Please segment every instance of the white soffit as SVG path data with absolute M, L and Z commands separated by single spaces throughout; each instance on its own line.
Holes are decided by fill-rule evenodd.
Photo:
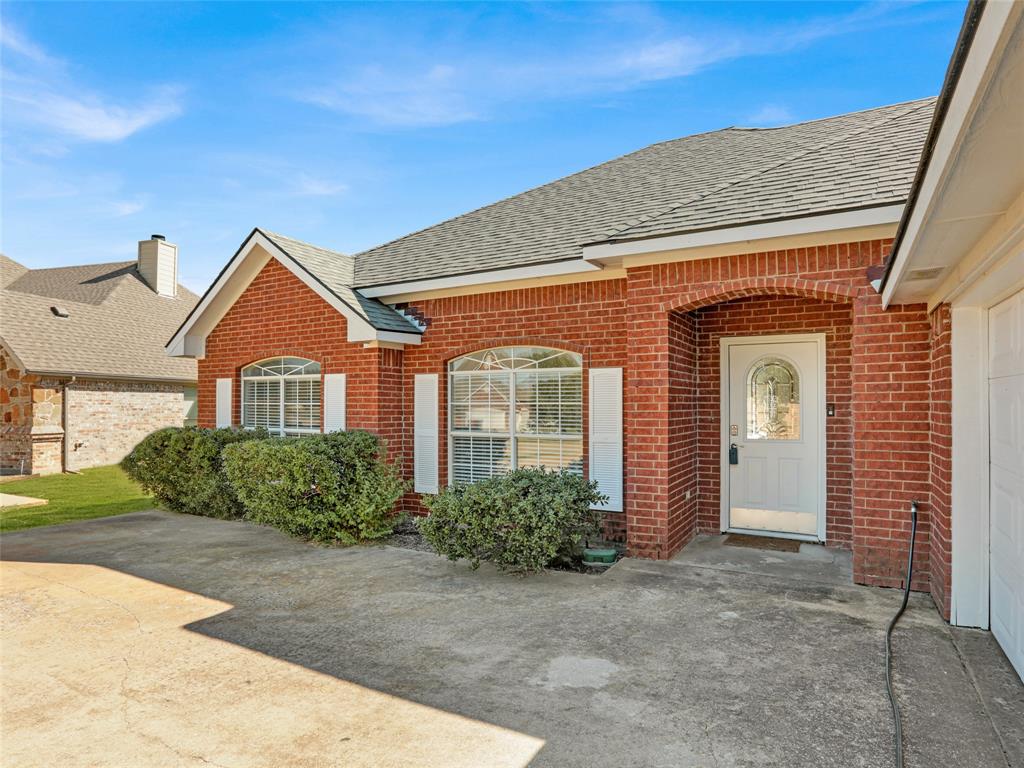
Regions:
M 254 231 L 225 268 L 194 310 L 166 346 L 168 355 L 201 358 L 205 353 L 205 339 L 271 258 L 276 259 L 326 302 L 347 319 L 348 342 L 381 341 L 416 344 L 421 343 L 419 334 L 377 330 L 330 291 L 259 231 Z
M 932 306 L 945 300 L 957 286 L 949 279 L 959 264 L 1011 208 L 1024 190 L 1024 54 L 1024 3 L 990 2 L 986 4 L 941 125 L 924 176 L 919 180 L 918 195 L 905 225 L 883 293 L 883 304 L 929 302 Z

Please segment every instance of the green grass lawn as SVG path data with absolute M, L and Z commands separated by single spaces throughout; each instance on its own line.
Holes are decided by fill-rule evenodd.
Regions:
M 33 527 L 77 521 L 150 509 L 156 506 L 154 501 L 116 465 L 83 470 L 80 474 L 59 474 L 4 483 L 0 483 L 0 492 L 46 499 L 50 502 L 44 506 L 0 509 L 0 532 L 9 532 Z

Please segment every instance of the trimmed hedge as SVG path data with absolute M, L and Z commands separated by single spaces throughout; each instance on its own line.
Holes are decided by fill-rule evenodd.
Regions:
M 224 471 L 246 511 L 247 519 L 276 527 L 291 534 L 319 541 L 349 544 L 390 535 L 398 517 L 393 511 L 394 505 L 407 488 L 396 467 L 382 460 L 383 446 L 377 437 L 368 432 L 350 431 L 296 438 L 272 438 L 229 445 L 223 453 Z
M 152 433 L 142 440 L 121 462 L 121 466 L 127 474 L 169 510 L 218 518 L 241 518 L 244 511 L 233 489 L 222 471 L 221 456 L 225 446 L 268 438 L 266 430 L 206 429 L 193 427 L 169 427 Z
M 452 560 L 467 559 L 475 570 L 482 561 L 493 562 L 499 569 L 523 572 L 537 571 L 557 562 L 574 563 L 579 561 L 587 538 L 599 535 L 602 512 L 591 507 L 608 499 L 597 491 L 597 482 L 588 482 L 578 475 L 565 472 L 549 472 L 542 469 L 520 469 L 470 485 L 449 486 L 434 496 L 423 497 L 431 515 L 417 521 L 421 533 L 437 552 Z

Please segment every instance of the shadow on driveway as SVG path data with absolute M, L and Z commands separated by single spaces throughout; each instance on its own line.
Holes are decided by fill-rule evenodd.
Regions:
M 38 755 L 41 764 L 121 764 L 134 753 L 136 764 L 455 766 L 889 766 L 892 760 L 891 730 L 882 669 L 883 628 L 901 599 L 898 592 L 731 572 L 670 562 L 623 561 L 602 577 L 556 572 L 522 578 L 452 564 L 431 554 L 383 547 L 321 548 L 248 524 L 150 512 L 3 536 L 5 666 L 18 668 L 3 681 L 5 755 Z M 1007 758 L 946 628 L 925 596 L 916 596 L 896 635 L 897 683 L 904 708 L 909 766 L 1006 766 Z

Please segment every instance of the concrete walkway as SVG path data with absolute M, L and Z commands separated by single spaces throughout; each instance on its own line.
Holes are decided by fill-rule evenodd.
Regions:
M 21 766 L 435 766 L 449 768 L 495 766 L 665 766 L 890 766 L 891 734 L 882 670 L 883 627 L 899 602 L 899 593 L 775 575 L 759 575 L 679 562 L 623 561 L 601 577 L 557 572 L 524 579 L 449 563 L 431 554 L 383 547 L 328 549 L 310 546 L 256 526 L 151 512 L 7 534 L 2 539 L 3 680 L 2 763 Z M 897 684 L 906 712 L 908 768 L 1008 766 L 1014 758 L 1006 723 L 1020 723 L 1013 709 L 1016 687 L 1003 688 L 1006 713 L 985 702 L 950 633 L 925 597 L 916 596 L 896 638 Z M 986 654 L 994 647 L 986 633 L 970 633 Z
M 27 507 L 48 505 L 48 500 L 40 498 L 12 494 L 0 493 L 0 508 Z

